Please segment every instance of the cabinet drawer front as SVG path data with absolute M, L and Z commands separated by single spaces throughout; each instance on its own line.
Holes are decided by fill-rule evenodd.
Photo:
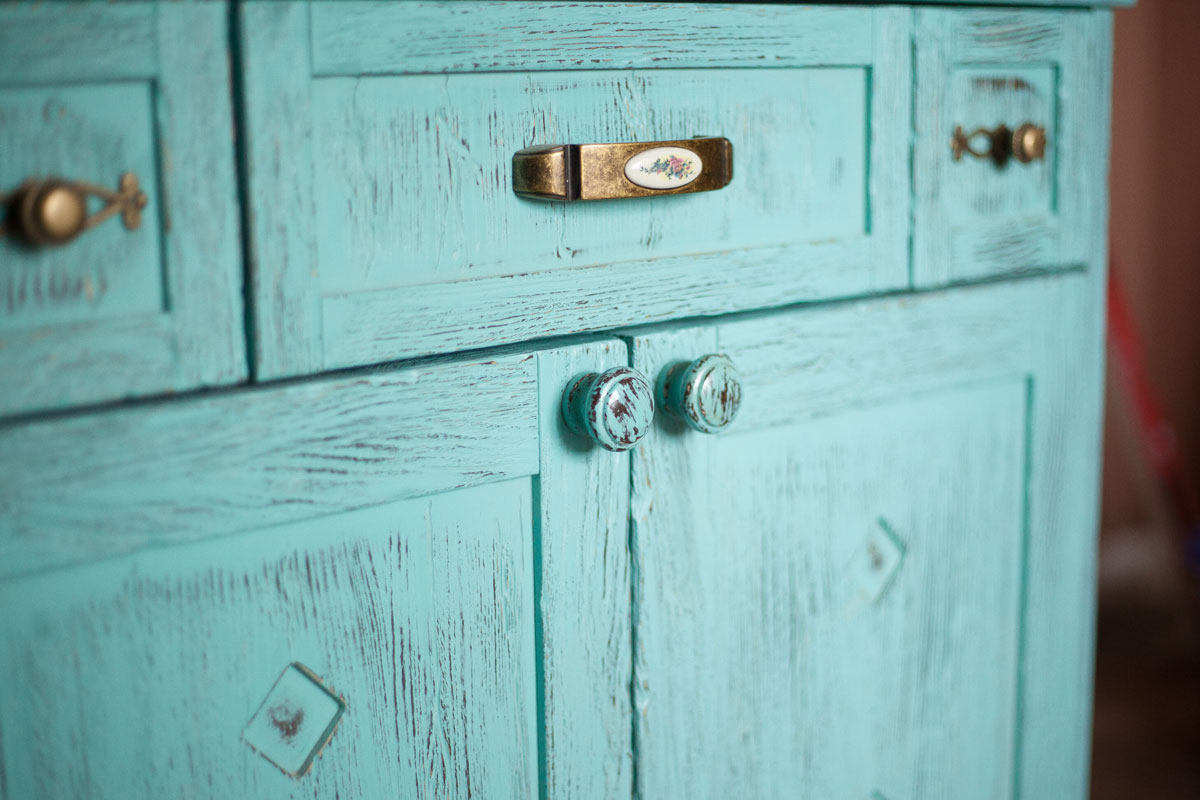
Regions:
M 916 11 L 916 143 L 914 147 L 913 280 L 919 287 L 981 278 L 999 273 L 1087 266 L 1100 257 L 1097 232 L 1104 222 L 1105 167 L 1108 162 L 1109 13 L 1093 11 L 960 11 L 922 10 Z M 1013 146 L 1013 135 L 1023 124 L 1045 130 L 1044 151 L 1025 155 Z M 976 151 L 955 153 L 954 139 Z M 995 143 L 979 130 L 997 133 Z
M 1088 266 L 1099 256 L 1094 247 L 1096 226 L 1103 223 L 1108 137 L 1109 13 L 1092 11 L 955 11 L 922 9 L 916 12 L 916 98 L 914 280 L 919 287 L 975 279 L 995 274 Z M 1044 131 L 1044 152 L 1013 145 L 1013 136 L 1023 124 Z
M 0 8 L 0 152 L 0 194 L 18 194 L 28 181 L 62 178 L 73 191 L 80 184 L 90 184 L 83 214 L 97 214 L 111 202 L 133 215 L 116 214 L 60 244 L 29 244 L 41 216 L 35 210 L 23 215 L 12 200 L 5 215 L 5 236 L 0 239 L 0 369 L 8 378 L 0 395 L 0 414 L 30 411 L 235 381 L 245 376 L 237 218 L 228 74 L 226 10 L 219 4 L 157 6 L 149 3 L 118 6 L 62 5 Z M 98 190 L 116 193 L 125 174 L 133 175 L 145 204 L 138 214 L 136 201 L 114 201 L 94 193 Z
M 262 375 L 283 375 L 674 317 L 712 313 L 900 287 L 908 281 L 905 261 L 908 13 L 897 9 L 776 8 L 771 10 L 690 6 L 551 6 L 515 3 L 271 3 L 248 3 L 243 10 L 249 129 L 249 163 L 258 357 Z M 726 136 L 733 144 L 733 182 L 720 191 L 667 197 L 560 205 L 515 196 L 510 162 L 515 151 L 538 145 L 675 140 L 702 136 Z

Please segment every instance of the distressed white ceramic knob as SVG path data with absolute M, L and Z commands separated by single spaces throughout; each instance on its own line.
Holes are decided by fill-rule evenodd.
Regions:
M 578 376 L 569 385 L 562 398 L 562 415 L 569 429 L 592 440 L 605 449 L 616 452 L 629 450 L 641 440 L 651 427 L 654 411 L 653 391 L 648 381 L 641 373 L 627 367 L 617 367 L 601 373 L 589 373 Z
M 719 354 L 709 354 L 690 362 L 680 361 L 669 365 L 660 375 L 657 390 L 658 401 L 667 413 L 681 418 L 693 429 L 706 433 L 718 433 L 732 424 L 740 409 L 742 394 L 740 375 L 729 358 Z

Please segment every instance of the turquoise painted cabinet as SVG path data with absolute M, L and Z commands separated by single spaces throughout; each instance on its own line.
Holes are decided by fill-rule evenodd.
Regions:
M 0 205 L 5 206 L 0 239 L 0 416 L 239 382 L 247 375 L 243 328 L 242 287 L 227 46 L 227 9 L 218 3 L 160 4 L 148 2 L 111 4 L 0 4 Z M 72 199 L 86 201 L 86 214 L 97 215 L 108 202 L 96 193 L 56 195 L 60 238 L 32 243 L 28 232 L 35 224 L 18 211 L 23 188 L 52 179 L 116 194 L 124 174 L 134 177 L 145 203 L 134 221 L 121 214 L 82 231 L 60 216 Z
M 5 555 L 0 592 L 0 662 L 7 684 L 0 696 L 1 796 L 8 798 L 298 797 L 531 797 L 541 784 L 557 795 L 628 796 L 632 769 L 629 741 L 630 622 L 627 547 L 629 456 L 587 447 L 566 431 L 558 412 L 562 390 L 574 375 L 625 364 L 624 344 L 606 340 L 548 351 L 387 371 L 142 408 L 110 411 L 19 426 L 0 431 L 0 539 Z
M 1078 2 L 872 4 L 231 1 L 0 4 L 0 368 L 0 800 L 67 798 L 746 798 L 1083 800 L 1087 793 L 1103 351 L 1110 10 Z M 725 139 L 720 190 L 564 204 L 522 197 L 518 151 L 557 152 L 564 187 L 596 179 L 579 163 L 586 145 L 679 146 Z M 629 194 L 631 158 L 603 174 Z
M 908 283 L 908 121 L 911 103 L 911 11 L 902 8 L 762 7 L 655 4 L 565 7 L 546 3 L 267 2 L 248 2 L 240 8 L 248 119 L 247 176 L 251 199 L 251 294 L 255 304 L 255 354 L 259 374 L 272 377 L 645 322 L 904 288 Z M 734 142 L 734 181 L 722 192 L 592 205 L 585 210 L 521 199 L 512 192 L 511 155 L 530 145 L 675 139 L 720 135 Z
M 633 554 L 635 757 L 641 797 L 1083 797 L 1086 789 L 1092 638 L 1091 620 L 1100 396 L 1099 296 L 1089 277 L 1074 275 L 986 289 L 969 289 L 631 335 L 632 364 L 649 375 L 706 353 L 725 353 L 742 373 L 742 410 L 728 430 L 706 436 L 668 417 L 634 454 L 631 549 Z

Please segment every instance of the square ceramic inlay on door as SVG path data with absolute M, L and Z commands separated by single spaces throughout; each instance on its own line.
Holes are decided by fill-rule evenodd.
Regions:
M 293 663 L 285 669 L 245 729 L 242 737 L 251 747 L 290 776 L 300 777 L 308 771 L 313 761 L 332 735 L 345 709 L 344 701 L 327 690 L 312 672 L 299 663 Z
M 855 569 L 857 576 L 860 595 L 868 603 L 878 602 L 888 590 L 903 561 L 905 550 L 904 545 L 895 533 L 880 519 L 870 530 L 856 558 Z

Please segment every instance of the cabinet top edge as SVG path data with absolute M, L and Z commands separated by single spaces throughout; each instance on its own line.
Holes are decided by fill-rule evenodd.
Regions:
M 362 5 L 378 4 L 389 5 L 399 2 L 422 6 L 458 5 L 501 6 L 516 10 L 550 5 L 571 6 L 578 8 L 624 6 L 677 6 L 681 5 L 730 6 L 774 5 L 783 6 L 932 6 L 983 9 L 1001 7 L 1012 8 L 1080 9 L 1133 7 L 1139 0 L 607 0 L 583 0 L 579 2 L 565 2 L 558 0 L 302 0 L 313 4 L 332 5 L 355 3 Z M 236 4 L 260 5 L 283 2 L 294 2 L 298 0 L 230 0 Z M 130 2 L 144 2 L 147 0 L 130 0 Z

